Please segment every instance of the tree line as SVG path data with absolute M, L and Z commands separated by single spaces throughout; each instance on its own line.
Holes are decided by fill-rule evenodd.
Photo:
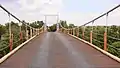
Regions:
M 83 38 L 82 35 L 83 30 L 85 30 L 84 33 L 84 40 L 88 41 L 89 43 L 90 41 L 90 32 L 92 31 L 93 36 L 93 40 L 92 43 L 97 46 L 101 48 L 102 50 L 104 47 L 104 34 L 106 27 L 106 26 L 82 26 L 80 27 L 79 28 L 79 37 L 82 38 Z M 112 26 L 107 26 L 107 48 L 108 48 L 107 51 L 112 54 L 116 56 L 120 57 L 120 26 L 114 25 L 110 25 Z M 67 24 L 67 21 L 61 21 L 58 23 L 62 23 L 60 24 L 65 28 L 72 28 L 77 27 L 73 24 Z M 51 26 L 50 25 L 51 32 L 52 30 L 55 31 L 56 29 L 56 24 L 55 24 Z M 75 29 L 75 32 L 77 32 L 77 29 Z M 77 35 L 76 33 L 75 35 Z
M 21 42 L 19 39 L 20 39 L 20 28 L 19 23 L 11 21 L 12 22 L 9 22 L 4 25 L 0 24 L 0 57 L 4 56 L 6 54 L 10 51 L 9 48 L 9 23 L 11 23 L 11 32 L 13 35 L 13 48 L 17 47 L 19 45 L 23 42 L 26 41 L 26 32 L 25 28 L 26 30 L 26 25 L 24 24 L 21 25 L 21 29 L 23 38 Z M 42 21 L 33 21 L 35 22 L 27 23 L 27 24 L 35 28 L 41 28 L 43 26 L 44 22 Z M 27 30 L 29 30 L 28 34 L 30 35 L 30 29 L 31 28 L 27 27 Z
M 120 57 L 120 26 L 113 25 L 111 26 L 107 26 L 107 40 L 108 52 L 109 52 L 114 55 Z M 93 44 L 101 48 L 102 49 L 103 49 L 104 43 L 104 34 L 106 26 L 86 26 L 84 27 L 85 29 L 84 36 L 85 38 L 83 39 L 89 42 L 90 42 L 90 33 L 92 29 L 93 35 Z M 9 50 L 9 49 L 6 48 L 6 49 L 3 53 L 2 49 L 7 46 L 9 45 L 9 23 L 4 24 L 6 25 L 1 25 L 0 23 L 0 57 L 1 57 L 10 51 Z M 14 40 L 12 41 L 17 42 L 15 41 L 19 39 L 19 27 L 18 23 L 16 23 L 12 21 L 11 20 L 12 31 L 14 35 Z M 35 28 L 39 28 L 45 23 L 42 21 L 37 21 L 30 23 L 26 23 Z M 67 21 L 60 20 L 62 21 L 58 22 L 62 24 L 61 25 L 65 28 L 71 28 L 78 27 L 73 24 L 67 24 Z M 54 24 L 51 26 L 46 26 L 48 27 L 48 31 L 53 32 L 57 31 L 56 30 L 56 25 L 58 24 Z M 25 40 L 25 26 L 23 23 L 21 27 L 22 29 L 24 38 L 23 36 L 24 41 L 23 39 L 24 42 Z M 79 37 L 82 38 L 83 27 L 80 27 L 79 28 Z M 13 45 L 18 45 L 21 43 L 19 42 L 20 43 L 16 43 Z M 77 29 L 75 29 L 75 32 L 77 32 Z M 30 30 L 29 27 L 28 30 Z M 59 26 L 61 29 L 60 25 Z

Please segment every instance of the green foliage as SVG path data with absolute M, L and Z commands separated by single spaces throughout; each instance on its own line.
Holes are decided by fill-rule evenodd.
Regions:
M 108 51 L 112 54 L 116 55 L 116 56 L 120 57 L 120 41 L 116 39 L 110 38 L 113 37 L 120 39 L 120 26 L 116 26 L 114 25 L 112 26 L 108 26 L 107 29 L 108 27 L 107 33 L 108 37 L 107 35 L 108 49 Z M 4 48 L 9 45 L 9 23 L 6 23 L 5 26 L 1 25 L 0 25 L 0 57 L 1 57 L 7 53 L 9 52 L 9 48 Z M 93 41 L 92 43 L 97 46 L 103 49 L 104 42 L 104 38 L 105 26 L 93 26 Z M 26 33 L 25 28 L 26 28 L 25 23 L 24 25 L 23 23 L 21 27 L 23 35 L 23 39 L 24 40 L 20 41 L 19 40 L 20 35 L 19 37 L 20 32 L 19 28 L 18 23 L 11 22 L 12 33 L 14 37 L 13 42 L 15 42 L 14 44 L 14 48 L 20 44 L 25 41 L 25 31 Z M 85 36 L 85 40 L 89 42 L 90 42 L 90 33 L 92 29 L 92 26 L 87 26 L 86 25 L 84 34 Z M 31 24 L 27 23 L 31 26 L 35 28 L 39 28 L 42 27 L 43 23 L 44 25 L 43 21 L 36 21 L 31 23 L 29 23 Z M 60 22 L 63 27 L 66 28 L 70 28 L 77 27 L 73 24 L 69 24 L 68 26 L 66 21 L 62 21 L 62 19 Z M 49 26 L 48 31 L 54 31 L 52 32 L 56 31 L 56 24 L 51 25 L 53 26 Z M 79 37 L 82 38 L 83 27 L 79 27 Z M 5 51 L 1 51 L 3 48 L 4 50 Z M 28 28 L 26 29 L 30 30 L 30 28 Z M 74 31 L 77 32 L 77 29 Z M 1 40 L 1 36 L 3 37 Z M 112 37 L 109 37 L 110 36 Z
M 0 26 L 0 35 L 1 37 L 2 35 L 2 40 L 0 36 L 0 40 L 0 58 L 9 52 L 9 23 L 6 23 L 5 26 L 1 25 Z M 25 35 L 26 31 L 25 28 L 26 30 L 26 26 L 24 23 L 21 25 L 21 29 L 23 37 L 22 41 L 21 39 L 20 41 L 20 25 L 19 27 L 18 23 L 16 23 L 12 21 L 10 22 L 11 26 L 11 32 L 13 35 L 13 49 L 22 43 L 27 39 L 25 39 L 26 33 Z M 43 21 L 36 21 L 32 23 L 30 23 L 30 27 L 31 26 L 35 28 L 39 28 L 44 24 Z M 30 29 L 31 28 L 27 28 L 29 31 Z
M 49 26 L 48 31 L 50 31 L 55 32 L 56 30 L 57 24 L 53 24 L 52 26 Z M 60 23 L 64 28 L 68 28 L 67 22 L 66 21 L 62 21 L 61 19 Z M 60 27 L 60 26 L 59 25 L 59 27 Z
M 111 44 L 113 45 L 109 45 L 108 50 L 110 53 L 115 55 L 119 57 L 120 57 L 120 40 L 119 42 L 115 42 Z M 110 47 L 113 46 L 115 47 Z
M 5 26 L 4 26 L 0 24 L 0 39 L 1 41 L 1 37 L 5 32 Z
M 61 25 L 65 28 L 68 28 L 67 22 L 65 21 L 60 20 L 62 21 L 60 21 Z
M 42 25 L 45 23 L 42 21 L 37 21 L 30 23 L 30 27 L 31 26 L 35 28 L 39 28 L 43 26 Z
M 69 24 L 69 26 L 67 27 L 72 28 L 76 26 L 73 24 Z
M 120 48 L 120 41 L 112 43 L 113 46 L 117 48 Z
M 120 39 L 120 26 L 116 26 L 114 25 L 112 26 L 108 26 L 107 29 L 108 29 L 107 32 L 107 43 L 109 46 L 108 47 L 108 51 L 112 54 L 116 56 L 120 57 L 120 40 L 117 39 Z M 101 48 L 102 49 L 103 49 L 104 43 L 104 38 L 105 26 L 93 26 L 93 39 L 92 43 L 97 46 Z M 90 42 L 90 31 L 92 30 L 92 26 L 87 26 L 86 25 L 84 34 L 85 36 L 85 40 L 89 42 Z M 80 38 L 82 38 L 82 34 L 83 28 L 81 27 L 79 28 L 80 32 L 79 31 L 80 35 Z
M 53 32 L 57 31 L 56 30 L 56 25 L 58 24 L 53 24 L 51 27 L 50 25 L 48 31 Z

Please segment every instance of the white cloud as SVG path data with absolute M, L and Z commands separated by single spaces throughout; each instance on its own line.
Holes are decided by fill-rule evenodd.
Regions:
M 51 14 L 59 12 L 60 8 L 61 10 L 62 0 L 50 0 L 52 1 L 48 0 L 31 0 L 34 2 L 30 4 L 29 3 L 30 0 L 19 0 L 18 2 L 21 6 L 21 10 L 28 11 L 33 11 L 34 14 L 34 11 L 38 11 L 42 14 L 47 14 L 45 13 L 50 14 Z
M 60 19 L 68 21 L 68 23 L 74 23 L 76 25 L 81 25 L 87 22 L 100 15 L 101 13 L 84 12 L 72 11 L 66 12 L 68 11 L 63 10 L 64 6 L 65 6 L 67 5 L 63 4 L 63 0 L 52 0 L 50 1 L 52 2 L 48 2 L 51 0 L 19 0 L 17 1 L 16 1 L 12 3 L 4 3 L 4 5 L 7 9 L 18 17 L 22 20 L 25 20 L 29 22 L 37 20 L 44 20 L 44 15 L 47 14 L 57 14 L 59 11 L 60 17 Z M 112 14 L 110 18 L 109 16 L 109 24 L 116 24 L 112 22 L 114 21 L 115 22 L 116 22 L 117 25 L 119 22 L 120 14 L 119 12 L 120 10 L 118 10 L 113 13 Z M 0 20 L 0 24 L 4 22 L 6 22 L 6 20 L 8 21 L 7 13 L 6 16 L 2 11 L 1 9 L 0 15 L 2 15 L 2 20 Z M 47 17 L 53 21 L 47 20 L 51 22 L 47 22 L 47 24 L 50 24 L 48 25 L 54 24 L 56 19 L 55 18 L 57 17 L 52 17 L 52 19 L 49 17 Z M 101 20 L 96 21 L 96 23 L 98 22 L 100 24 L 105 24 L 105 20 L 99 19 Z M 105 11 L 107 10 L 109 9 L 105 9 Z M 110 7 L 114 6 L 112 5 L 113 6 L 108 6 Z M 108 7 L 107 4 L 106 6 Z
M 101 14 L 97 13 L 90 13 L 76 12 L 66 12 L 62 14 L 61 14 L 60 18 L 63 20 L 67 20 L 68 24 L 72 23 L 76 25 L 84 25 L 82 24 L 86 23 L 91 20 L 95 17 L 96 17 Z
M 31 0 L 19 0 L 18 2 L 21 6 L 20 10 L 22 13 L 26 13 L 24 15 L 24 17 L 23 17 L 20 15 L 22 18 L 28 20 L 26 21 L 40 20 L 40 19 L 44 20 L 44 15 L 54 15 L 61 11 L 62 7 L 63 3 L 62 5 L 62 0 L 50 0 L 52 1 L 48 0 L 32 0 L 32 2 L 34 2 L 29 4 L 29 1 Z M 52 23 L 46 23 L 49 24 L 54 24 Z

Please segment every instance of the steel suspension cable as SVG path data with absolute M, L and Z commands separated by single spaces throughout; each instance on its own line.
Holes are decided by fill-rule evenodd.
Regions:
M 32 27 L 25 22 L 21 21 L 21 20 L 11 13 L 5 8 L 0 4 L 0 8 L 1 8 L 10 15 L 17 20 L 22 23 L 26 24 L 27 26 L 32 28 L 33 30 L 33 27 Z

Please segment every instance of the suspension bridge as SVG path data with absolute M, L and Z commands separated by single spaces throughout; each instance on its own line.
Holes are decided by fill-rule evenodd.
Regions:
M 109 17 L 109 13 L 110 13 L 115 10 L 115 9 L 120 8 L 120 5 L 119 5 L 105 13 L 92 20 L 91 21 L 84 24 L 83 25 L 71 28 L 65 28 L 57 19 L 56 32 L 49 32 L 48 33 L 47 28 L 48 30 L 46 22 L 41 27 L 35 28 L 31 26 L 26 22 L 21 20 L 11 13 L 1 5 L 0 4 L 0 8 L 1 8 L 6 12 L 7 12 L 9 18 L 9 22 L 11 21 L 11 17 L 15 18 L 19 23 L 19 27 L 18 25 L 19 30 L 17 32 L 19 35 L 19 39 L 15 40 L 16 36 L 14 29 L 14 28 L 10 22 L 8 25 L 8 31 L 7 33 L 9 34 L 8 41 L 8 45 L 1 48 L 0 51 L 0 52 L 2 56 L 0 59 L 0 68 L 120 68 L 120 58 L 115 55 L 111 54 L 108 49 L 109 49 L 109 47 L 114 49 L 118 52 L 120 52 L 120 49 L 117 48 L 109 44 L 107 39 L 110 38 L 114 39 L 112 40 L 120 41 L 120 39 L 115 37 L 112 37 L 108 35 L 108 26 L 109 22 L 107 21 Z M 106 23 L 102 29 L 104 29 L 103 33 L 101 34 L 98 33 L 94 31 L 97 26 L 93 26 L 96 21 L 97 20 L 105 16 L 106 18 Z M 98 38 L 94 37 L 98 35 L 103 39 L 101 40 L 97 40 Z M 94 42 L 101 43 L 99 44 L 103 47 L 102 48 L 96 45 L 98 44 L 94 44 Z M 87 26 L 90 24 L 92 24 L 91 26 Z M 58 17 L 60 16 L 56 15 L 54 15 Z

